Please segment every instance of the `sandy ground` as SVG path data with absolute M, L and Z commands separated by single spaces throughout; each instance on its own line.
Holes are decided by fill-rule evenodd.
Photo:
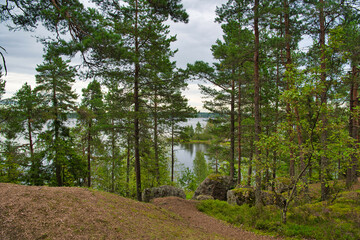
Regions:
M 113 194 L 91 190 L 85 188 L 45 187 L 25 186 L 0 183 L 0 240 L 52 239 L 76 239 L 154 239 L 205 239 L 276 239 L 270 237 L 260 236 L 237 228 L 208 216 L 198 211 L 195 206 L 197 202 L 172 197 L 159 199 L 155 199 L 153 203 L 142 203 Z
M 253 239 L 278 239 L 272 237 L 256 235 L 255 233 L 245 231 L 239 228 L 234 227 L 222 221 L 213 218 L 205 214 L 198 211 L 196 207 L 196 201 L 182 199 L 174 197 L 169 197 L 163 198 L 154 199 L 153 204 L 161 207 L 173 212 L 177 214 L 187 221 L 189 226 L 192 226 L 202 230 L 208 233 L 217 234 L 224 236 L 226 236 L 226 239 L 236 239 L 240 240 Z

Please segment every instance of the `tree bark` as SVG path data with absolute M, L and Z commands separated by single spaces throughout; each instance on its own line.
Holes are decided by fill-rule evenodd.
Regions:
M 139 122 L 140 109 L 139 104 L 140 106 L 139 97 L 139 74 L 140 70 L 139 55 L 139 50 L 138 27 L 138 1 L 136 0 L 135 5 L 135 52 L 136 58 L 135 63 L 134 86 L 134 109 L 135 113 L 134 122 L 134 143 L 135 163 L 136 185 L 137 199 L 138 201 L 142 201 L 141 189 L 141 180 L 140 159 L 140 155 L 139 151 L 140 151 L 139 141 L 140 137 Z
M 130 194 L 130 136 L 128 136 L 127 143 L 127 160 L 126 175 L 127 191 L 127 195 L 129 198 Z
M 174 164 L 175 160 L 174 151 L 174 122 L 172 122 L 171 129 L 171 182 L 175 181 L 174 180 Z
M 241 88 L 242 82 L 240 77 L 239 76 L 238 83 L 238 177 L 237 181 L 238 185 L 240 185 L 242 176 L 241 175 L 241 162 L 242 152 L 241 150 L 242 146 L 241 141 L 242 143 L 242 131 L 241 122 L 242 124 L 241 107 L 242 104 L 241 99 Z
M 284 0 L 284 5 L 285 37 L 286 61 L 285 64 L 286 71 L 290 71 L 291 63 L 292 65 L 291 50 L 291 44 L 290 23 L 289 10 L 290 12 L 288 0 Z M 295 152 L 293 146 L 292 148 L 292 143 L 294 139 L 293 130 L 292 115 L 292 111 L 289 100 L 286 104 L 286 109 L 288 124 L 288 131 L 290 147 L 290 160 L 289 171 L 290 177 L 292 180 L 295 176 Z M 286 90 L 290 90 L 291 84 L 291 79 L 287 78 L 286 81 Z
M 326 64 L 325 59 L 326 61 L 325 50 L 325 25 L 324 4 L 324 0 L 319 0 L 319 10 L 320 32 L 320 41 L 321 59 L 320 57 L 321 63 L 321 82 L 325 88 L 321 95 L 321 102 L 320 104 L 326 108 L 327 103 L 326 74 Z M 323 154 L 320 161 L 321 161 L 320 165 L 321 171 L 320 177 L 321 181 L 321 199 L 326 200 L 329 195 L 329 187 L 327 183 L 327 175 L 328 161 L 327 157 Z M 324 152 L 326 152 L 327 132 L 326 128 L 327 126 L 327 120 L 326 113 L 322 112 L 321 114 L 322 126 L 322 130 L 321 134 L 320 139 Z
M 29 145 L 31 161 L 31 177 L 32 185 L 36 185 L 38 181 L 39 177 L 39 167 L 34 158 L 34 153 L 32 135 L 32 129 L 31 120 L 29 117 L 27 121 L 28 127 L 28 131 Z
M 254 56 L 254 103 L 255 137 L 255 141 L 258 142 L 260 137 L 261 132 L 260 123 L 260 90 L 259 67 L 259 0 L 255 0 L 254 9 L 254 28 L 255 38 L 254 43 L 255 47 Z M 262 206 L 261 195 L 261 173 L 260 154 L 260 150 L 255 144 L 255 151 L 256 171 L 256 175 L 255 179 L 256 183 L 255 195 L 256 201 L 256 206 Z
M 91 133 L 92 123 L 92 119 L 89 120 L 88 129 L 88 138 L 87 136 L 88 143 L 87 150 L 88 170 L 88 187 L 91 187 L 91 144 L 92 138 Z
M 154 98 L 154 143 L 155 161 L 155 171 L 157 183 L 159 186 L 160 182 L 160 174 L 159 163 L 158 144 L 158 127 L 157 104 L 157 90 L 155 85 Z
M 231 179 L 234 179 L 235 173 L 234 161 L 235 157 L 235 91 L 234 68 L 233 71 L 231 83 L 231 108 L 230 119 L 231 117 L 230 126 L 231 149 L 230 158 L 230 175 Z
M 114 193 L 115 191 L 115 146 L 115 131 L 114 120 L 112 120 L 112 127 L 111 146 L 112 150 L 111 163 L 111 192 Z
M 58 104 L 56 90 L 55 76 L 53 76 L 54 85 L 52 90 L 53 90 L 53 100 L 54 120 L 54 134 L 55 150 L 54 161 L 55 165 L 55 169 L 57 184 L 59 186 L 63 186 L 62 170 L 62 166 L 58 158 L 59 136 L 60 126 L 58 108 Z
M 357 69 L 355 65 L 353 65 L 352 68 L 352 79 L 350 95 L 350 120 L 349 133 L 350 135 L 354 140 L 353 148 L 356 149 L 359 142 L 359 119 L 357 107 L 359 106 L 358 97 L 358 92 Z M 358 161 L 355 155 L 352 155 L 350 163 L 348 167 L 347 166 L 346 179 L 346 184 L 347 188 L 350 188 L 356 181 L 357 183 L 357 170 L 358 166 L 357 161 Z
M 248 168 L 247 185 L 250 186 L 251 186 L 252 174 L 252 166 L 254 150 L 254 144 L 253 137 L 251 137 L 250 144 L 250 149 L 249 164 Z

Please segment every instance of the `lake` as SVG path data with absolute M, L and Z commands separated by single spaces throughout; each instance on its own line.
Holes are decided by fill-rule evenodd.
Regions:
M 207 144 L 199 143 L 178 143 L 178 144 L 174 146 L 174 152 L 176 160 L 177 160 L 176 165 L 184 165 L 184 167 L 187 167 L 193 170 L 193 160 L 194 160 L 196 156 L 196 152 L 201 151 L 205 153 L 207 152 L 208 145 Z M 195 129 L 197 123 L 199 122 L 204 128 L 206 124 L 208 119 L 209 118 L 192 118 L 187 121 L 188 122 L 181 123 L 181 126 L 191 126 Z M 207 160 L 206 156 L 205 157 Z M 180 169 L 175 169 L 178 170 Z
M 201 151 L 205 153 L 208 147 L 208 145 L 207 144 L 199 143 L 178 143 L 178 144 L 174 146 L 174 152 L 176 161 L 176 165 L 182 165 L 189 168 L 193 171 L 193 160 L 195 159 L 196 153 L 196 152 Z M 185 122 L 184 122 L 179 125 L 184 126 L 191 126 L 195 129 L 197 123 L 199 122 L 204 128 L 206 124 L 208 119 L 206 118 L 192 118 Z M 66 125 L 70 127 L 75 127 L 76 125 L 76 119 L 68 119 Z M 19 138 L 21 139 L 18 139 L 20 143 L 25 143 L 25 139 Z M 45 131 L 46 127 L 45 125 L 44 129 Z M 175 170 L 179 170 L 178 168 Z
M 196 156 L 196 152 L 200 151 L 206 153 L 209 146 L 207 144 L 199 143 L 180 143 L 174 146 L 174 154 L 177 161 L 177 165 L 184 165 L 184 167 L 188 167 L 189 169 L 193 170 L 193 160 L 194 160 Z

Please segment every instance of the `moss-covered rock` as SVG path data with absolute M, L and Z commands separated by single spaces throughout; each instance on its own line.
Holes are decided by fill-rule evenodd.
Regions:
M 268 205 L 276 205 L 282 208 L 283 207 L 285 206 L 285 201 L 286 201 L 284 197 L 283 196 L 271 191 L 262 191 L 261 196 L 261 198 L 263 205 L 267 206 Z
M 214 181 L 221 181 L 221 180 L 223 176 L 220 174 L 210 174 L 207 178 Z
M 212 196 L 208 195 L 200 195 L 196 197 L 196 200 L 202 201 L 203 200 L 214 200 L 214 198 Z
M 282 193 L 289 191 L 293 188 L 292 183 L 290 178 L 280 177 L 276 177 L 274 181 L 275 185 L 275 190 L 276 192 L 281 194 Z
M 213 174 L 209 176 L 208 176 L 199 186 L 196 190 L 192 199 L 196 199 L 199 195 L 208 195 L 213 197 L 214 199 L 226 201 L 227 199 L 227 191 L 235 187 L 235 181 L 228 176 L 222 176 L 217 174 Z
M 228 191 L 227 194 L 227 201 L 229 204 L 236 205 L 241 205 L 245 204 L 254 205 L 255 201 L 255 193 L 253 188 L 249 187 L 239 187 Z
M 184 191 L 182 189 L 171 186 L 166 185 L 162 186 L 153 188 L 148 188 L 144 190 L 142 194 L 142 198 L 144 202 L 149 202 L 153 199 L 156 198 L 172 196 L 179 197 L 185 199 L 186 199 L 186 195 Z

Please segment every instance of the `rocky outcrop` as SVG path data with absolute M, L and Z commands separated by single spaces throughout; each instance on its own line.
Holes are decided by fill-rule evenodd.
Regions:
M 230 190 L 227 193 L 227 201 L 229 204 L 236 205 L 241 205 L 245 204 L 254 205 L 255 203 L 255 193 L 253 188 L 249 187 L 237 187 L 237 188 Z
M 163 186 L 151 188 L 147 188 L 143 191 L 142 196 L 143 201 L 145 202 L 149 202 L 153 199 L 156 198 L 173 196 L 178 197 L 185 199 L 187 197 L 186 196 L 183 190 L 172 186 L 165 185 Z
M 271 191 L 262 191 L 261 194 L 261 198 L 263 205 L 275 205 L 281 207 L 279 208 L 283 208 L 285 205 L 285 198 L 281 195 Z
M 239 205 L 248 204 L 251 206 L 255 205 L 255 190 L 251 187 L 238 187 L 236 188 L 228 191 L 227 194 L 227 202 L 230 204 L 235 205 Z M 269 205 L 275 205 L 280 207 L 280 208 L 284 207 L 285 202 L 285 198 L 281 195 L 271 191 L 262 191 L 261 194 L 261 199 L 262 203 L 264 206 Z
M 279 193 L 280 194 L 291 190 L 293 187 L 291 183 L 291 179 L 283 177 L 278 177 L 274 179 L 275 188 L 275 192 Z
M 214 198 L 212 196 L 208 195 L 201 195 L 197 196 L 195 200 L 200 200 L 198 201 L 207 200 L 214 200 Z
M 231 177 L 227 176 L 222 176 L 218 174 L 213 174 L 209 176 L 199 185 L 199 186 L 196 190 L 193 197 L 194 201 L 198 196 L 203 195 L 208 195 L 213 197 L 214 199 L 226 201 L 227 199 L 227 191 L 235 187 L 235 183 Z

